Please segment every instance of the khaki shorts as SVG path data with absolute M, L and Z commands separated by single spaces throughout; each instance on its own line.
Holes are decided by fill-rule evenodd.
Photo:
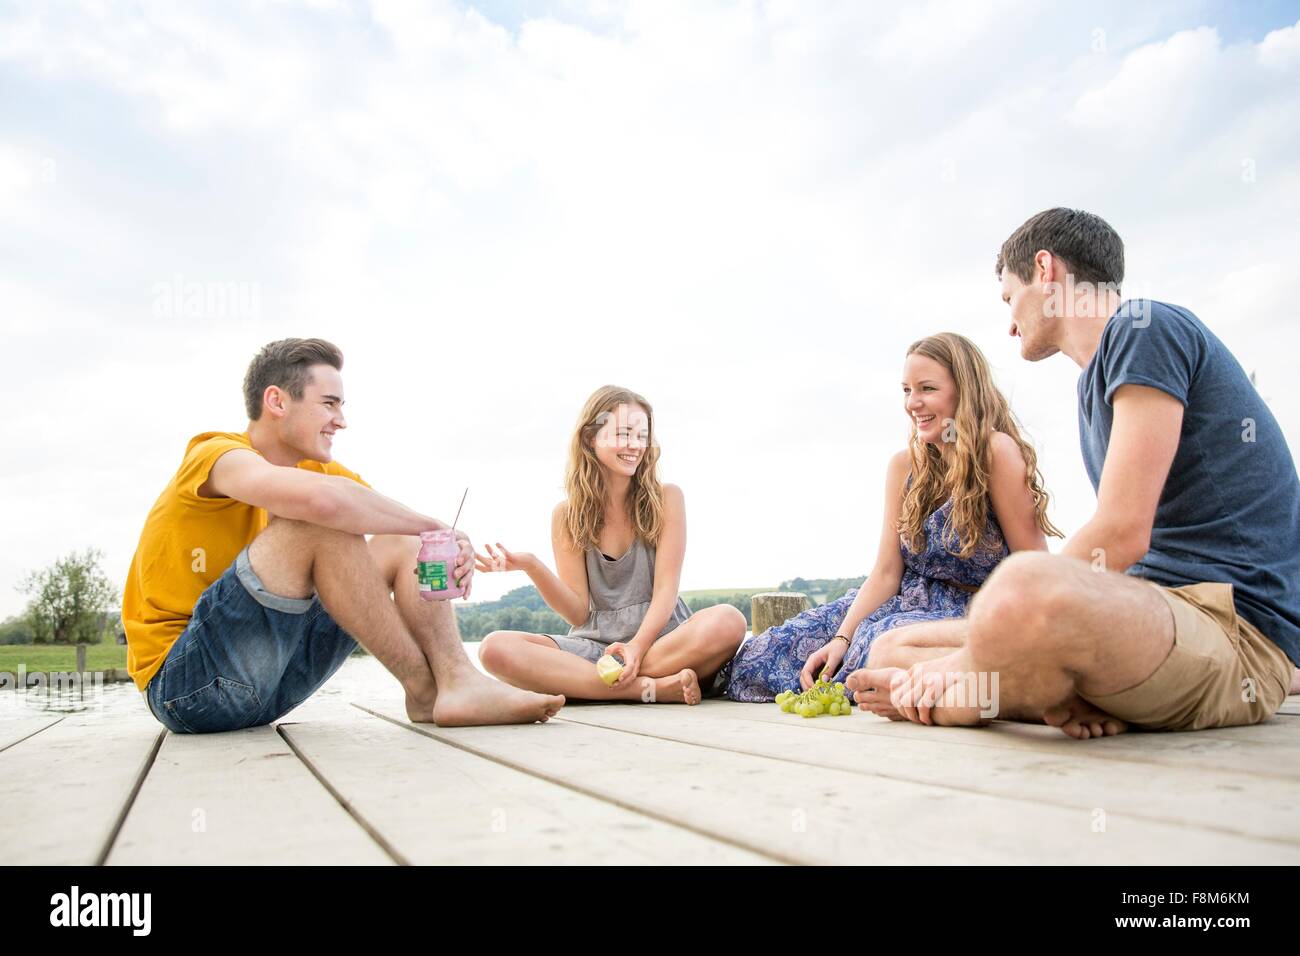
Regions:
M 1145 681 L 1129 689 L 1110 695 L 1085 697 L 1094 705 L 1140 728 L 1155 730 L 1193 730 L 1258 723 L 1271 717 L 1285 700 L 1294 667 L 1282 650 L 1236 612 L 1231 584 L 1202 583 L 1173 588 L 1152 584 L 1169 605 L 1175 624 L 1175 643 L 1167 658 Z

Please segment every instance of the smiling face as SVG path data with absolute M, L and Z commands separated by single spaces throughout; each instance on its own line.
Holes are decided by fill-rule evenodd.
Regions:
M 958 399 L 957 387 L 951 374 L 943 364 L 918 352 L 912 352 L 905 360 L 902 386 L 905 412 L 912 421 L 921 441 L 942 446 L 943 434 L 948 422 L 955 418 Z
M 643 460 L 650 443 L 650 426 L 648 412 L 638 404 L 620 403 L 614 411 L 609 412 L 591 444 L 597 460 L 607 477 L 613 475 L 630 478 L 634 475 Z
M 328 365 L 318 364 L 310 368 L 310 379 L 304 388 L 302 398 L 295 400 L 284 390 L 279 391 L 280 405 L 275 409 L 279 423 L 279 437 L 282 442 L 305 459 L 326 463 L 332 460 L 332 439 L 337 431 L 347 427 L 342 408 L 344 403 L 342 378 L 338 370 Z
M 1010 335 L 1020 337 L 1022 357 L 1029 361 L 1039 361 L 1060 351 L 1053 339 L 1055 321 L 1047 318 L 1046 298 L 1040 282 L 1025 283 L 1009 269 L 1003 269 L 1001 295 L 1011 312 L 1011 323 L 1008 331 Z

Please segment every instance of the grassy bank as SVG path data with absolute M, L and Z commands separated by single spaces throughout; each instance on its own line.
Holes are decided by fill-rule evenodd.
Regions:
M 692 598 L 715 599 L 728 598 L 739 594 L 750 595 L 775 589 L 770 587 L 762 587 L 760 588 L 727 588 L 683 591 L 679 593 L 683 599 L 688 600 Z
M 69 645 L 0 645 L 0 671 L 16 673 L 22 664 L 28 672 L 63 672 L 74 671 L 76 667 L 76 647 Z M 109 642 L 87 645 L 86 670 L 95 671 L 126 668 L 127 646 Z

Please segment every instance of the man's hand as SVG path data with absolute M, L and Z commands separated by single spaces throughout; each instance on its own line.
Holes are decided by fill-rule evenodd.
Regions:
M 926 670 L 924 661 L 910 666 L 905 673 L 893 675 L 890 692 L 891 705 L 908 721 L 929 725 L 933 723 L 932 712 L 942 694 L 943 674 Z
M 454 570 L 454 574 L 457 585 L 463 589 L 463 597 L 467 599 L 471 593 L 472 579 L 475 568 L 475 552 L 469 537 L 462 531 L 457 530 L 455 534 L 459 547 L 459 553 Z
M 890 700 L 892 705 L 904 719 L 928 726 L 976 726 L 987 722 L 979 702 L 967 699 L 978 686 L 976 673 L 970 671 L 964 649 L 946 657 L 914 664 L 905 672 L 892 674 Z

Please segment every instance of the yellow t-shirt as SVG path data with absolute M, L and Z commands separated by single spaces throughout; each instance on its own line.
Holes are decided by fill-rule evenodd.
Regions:
M 122 617 L 128 643 L 127 668 L 140 691 L 145 689 L 186 627 L 200 595 L 228 569 L 238 555 L 269 523 L 266 511 L 234 499 L 201 497 L 198 493 L 216 461 L 228 451 L 239 449 L 255 451 L 247 433 L 208 432 L 190 440 L 180 468 L 157 500 L 147 517 L 123 593 Z M 370 487 L 356 474 L 341 465 L 304 460 L 297 467 L 324 474 L 347 477 Z

